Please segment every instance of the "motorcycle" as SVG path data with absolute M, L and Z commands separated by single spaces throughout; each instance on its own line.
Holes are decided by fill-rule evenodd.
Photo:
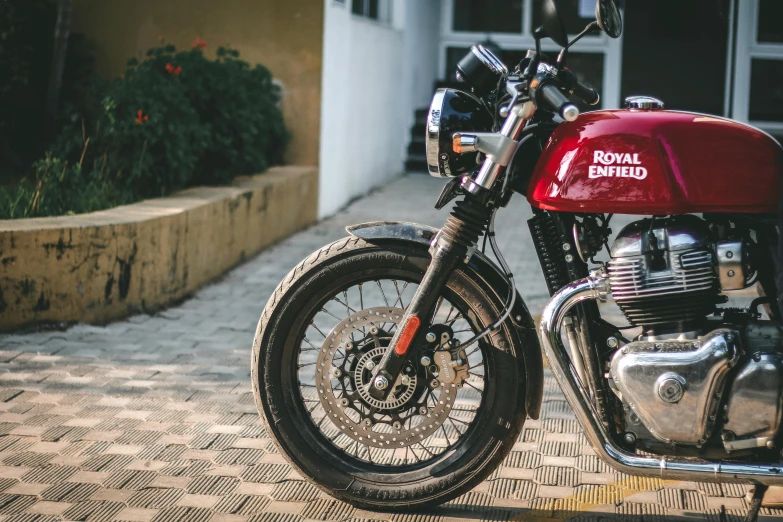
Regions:
M 545 0 L 535 48 L 511 71 L 488 49 L 476 45 L 457 65 L 466 89 L 442 88 L 435 93 L 427 120 L 427 161 L 430 175 L 449 179 L 435 206 L 453 205 L 442 229 L 406 222 L 373 222 L 346 227 L 350 235 L 315 252 L 294 268 L 274 291 L 260 319 L 252 351 L 252 385 L 259 413 L 279 450 L 303 476 L 338 499 L 366 509 L 406 511 L 443 503 L 468 491 L 489 476 L 510 452 L 527 417 L 538 419 L 543 396 L 543 355 L 596 454 L 620 473 L 668 479 L 756 484 L 755 512 L 767 485 L 783 485 L 781 420 L 783 415 L 783 337 L 775 281 L 776 214 L 783 168 L 782 148 L 768 135 L 750 126 L 715 116 L 665 110 L 659 100 L 642 96 L 628 98 L 626 109 L 580 112 L 572 97 L 594 105 L 600 98 L 566 67 L 569 49 L 585 35 L 600 31 L 615 39 L 622 33 L 622 16 L 614 0 L 597 0 L 595 20 L 569 42 L 558 1 Z M 551 296 L 537 326 L 514 286 L 514 278 L 495 241 L 494 218 L 515 192 L 526 196 L 535 216 L 528 223 Z M 726 292 L 756 286 L 763 295 L 746 308 L 721 307 Z M 612 297 L 629 324 L 616 326 L 602 317 L 600 303 Z M 612 214 L 640 214 L 609 245 Z M 541 53 L 540 41 L 547 36 L 563 48 L 554 62 Z M 609 261 L 595 259 L 606 248 Z M 488 243 L 497 263 L 484 253 Z

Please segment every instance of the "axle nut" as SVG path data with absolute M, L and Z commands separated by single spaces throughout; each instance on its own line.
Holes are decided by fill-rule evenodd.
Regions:
M 387 378 L 381 375 L 375 378 L 374 382 L 374 386 L 376 389 L 383 390 L 387 388 L 389 384 L 389 382 Z

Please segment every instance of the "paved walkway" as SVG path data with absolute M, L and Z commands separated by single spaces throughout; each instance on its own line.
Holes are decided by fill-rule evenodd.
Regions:
M 227 521 L 374 520 L 415 521 L 579 519 L 592 520 L 718 520 L 723 505 L 736 521 L 745 507 L 743 487 L 637 479 L 614 473 L 594 456 L 551 376 L 547 377 L 542 420 L 528 421 L 514 449 L 501 468 L 474 491 L 430 513 L 403 516 L 363 512 L 329 498 L 303 480 L 285 462 L 259 424 L 249 384 L 250 347 L 258 316 L 272 290 L 294 264 L 321 245 L 343 236 L 346 224 L 381 219 L 401 219 L 441 226 L 447 212 L 431 209 L 443 182 L 424 176 L 408 176 L 351 205 L 347 210 L 272 247 L 180 305 L 152 316 L 141 315 L 103 327 L 75 326 L 70 329 L 0 337 L 0 520 L 33 522 L 61 520 L 196 521 Z M 500 244 L 517 275 L 519 289 L 535 314 L 548 298 L 526 226 L 530 211 L 520 197 L 498 215 Z

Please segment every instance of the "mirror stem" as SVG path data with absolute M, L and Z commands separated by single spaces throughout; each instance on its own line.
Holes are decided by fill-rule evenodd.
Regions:
M 533 34 L 535 41 L 536 51 L 535 49 L 535 54 L 531 59 L 524 73 L 524 77 L 531 78 L 536 74 L 541 58 L 541 52 L 540 41 L 544 36 L 544 32 L 542 26 L 534 30 Z
M 578 41 L 585 36 L 593 32 L 600 32 L 600 28 L 598 25 L 597 21 L 592 21 L 586 26 L 584 30 L 574 37 L 569 43 L 567 47 L 568 49 L 572 46 Z
M 567 57 L 568 49 L 585 36 L 591 33 L 600 31 L 600 28 L 596 20 L 587 25 L 583 31 L 578 34 L 569 42 L 567 46 L 562 49 L 558 57 L 556 65 L 558 69 L 562 68 L 565 64 Z

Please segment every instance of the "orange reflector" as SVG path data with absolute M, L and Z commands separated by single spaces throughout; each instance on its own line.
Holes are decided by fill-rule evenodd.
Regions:
M 463 152 L 461 139 L 461 135 L 457 133 L 453 136 L 452 145 L 453 151 L 458 154 L 462 154 Z
M 416 316 L 411 316 L 405 324 L 402 330 L 394 351 L 399 355 L 404 355 L 408 350 L 421 323 L 420 319 Z

